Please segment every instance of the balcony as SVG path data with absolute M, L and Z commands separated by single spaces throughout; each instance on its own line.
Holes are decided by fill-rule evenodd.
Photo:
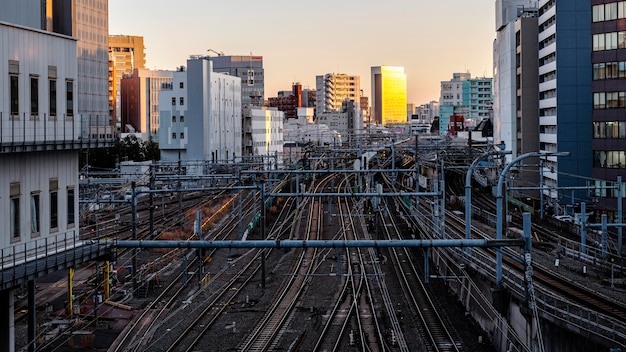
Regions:
M 33 115 L 28 114 L 12 115 L 7 112 L 0 112 L 0 153 L 25 152 L 53 150 L 64 150 L 113 146 L 116 136 L 113 129 L 109 124 L 109 116 L 98 117 L 74 115 L 69 117 L 64 115 L 54 116 L 48 116 L 47 114 Z

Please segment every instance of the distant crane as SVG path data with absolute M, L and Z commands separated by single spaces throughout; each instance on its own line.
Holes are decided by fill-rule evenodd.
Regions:
M 208 49 L 207 51 L 209 52 L 213 52 L 219 56 L 224 56 L 224 52 L 222 51 L 219 52 L 212 49 Z

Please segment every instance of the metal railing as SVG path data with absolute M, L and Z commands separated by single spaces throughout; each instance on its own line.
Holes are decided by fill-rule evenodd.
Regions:
M 108 125 L 109 116 L 83 116 L 78 114 L 69 116 L 63 114 L 57 115 L 21 113 L 17 115 L 4 111 L 0 111 L 0 147 L 21 147 L 25 149 L 32 146 L 41 146 L 71 144 L 73 148 L 79 143 L 88 143 L 94 140 L 113 140 L 116 136 L 115 129 Z

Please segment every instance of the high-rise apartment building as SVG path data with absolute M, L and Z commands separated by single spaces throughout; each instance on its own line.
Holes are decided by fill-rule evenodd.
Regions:
M 111 64 L 113 67 L 112 80 L 109 81 L 109 98 L 110 104 L 109 108 L 116 122 L 116 125 L 120 124 L 121 131 L 124 132 L 124 120 L 128 121 L 128 117 L 123 117 L 121 113 L 122 110 L 120 97 L 121 91 L 120 83 L 125 74 L 132 74 L 134 69 L 144 69 L 146 63 L 144 49 L 145 49 L 143 37 L 139 36 L 119 35 L 108 35 L 108 48 Z
M 453 116 L 455 121 L 462 117 L 464 126 L 460 127 L 461 129 L 472 128 L 478 125 L 482 120 L 490 117 L 492 106 L 492 78 L 471 78 L 470 73 L 454 73 L 451 81 L 441 81 L 441 92 L 439 106 L 439 128 L 440 134 L 446 134 L 449 128 L 450 122 Z M 455 130 L 459 130 L 459 125 Z
M 539 104 L 539 150 L 547 152 L 569 152 L 571 156 L 565 157 L 548 156 L 544 163 L 543 176 L 544 194 L 548 195 L 553 202 L 574 203 L 588 197 L 588 191 L 564 191 L 563 187 L 585 186 L 592 170 L 592 134 L 590 130 L 592 123 L 591 59 L 592 55 L 591 34 L 591 8 L 589 0 L 539 0 L 538 20 Z
M 316 113 L 331 112 L 338 112 L 342 108 L 342 104 L 348 99 L 353 102 L 360 103 L 361 88 L 360 87 L 360 77 L 344 74 L 326 73 L 328 74 L 316 76 Z
M 601 0 L 593 2 L 591 24 L 592 46 L 592 82 L 593 106 L 592 114 L 593 132 L 592 146 L 593 160 L 592 176 L 596 187 L 595 195 L 598 199 L 599 205 L 607 214 L 610 222 L 617 222 L 618 196 L 616 188 L 607 190 L 607 186 L 616 186 L 617 177 L 626 175 L 625 171 L 626 167 L 626 84 L 624 80 L 626 76 L 626 31 L 619 29 L 626 29 L 626 1 Z M 621 189 L 623 194 L 626 184 L 622 184 Z
M 371 113 L 376 124 L 388 125 L 393 124 L 404 124 L 408 123 L 406 111 L 407 99 L 407 86 L 406 75 L 403 67 L 383 66 L 371 67 L 371 76 L 372 108 Z
M 168 90 L 172 90 L 173 71 L 140 69 L 134 69 L 132 74 L 127 74 L 121 79 L 120 91 L 122 114 L 123 118 L 121 122 L 123 132 L 138 132 L 142 134 L 146 140 L 158 140 L 159 116 L 159 92 L 164 89 Z
M 241 78 L 241 99 L 242 105 L 247 105 L 262 106 L 265 98 L 264 85 L 264 79 L 263 56 L 254 55 L 249 55 L 227 56 L 220 52 L 219 55 L 208 57 L 209 60 L 213 62 L 213 72 L 224 73 Z

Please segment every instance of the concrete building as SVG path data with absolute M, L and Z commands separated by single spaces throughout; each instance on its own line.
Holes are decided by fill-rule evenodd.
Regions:
M 548 157 L 544 163 L 543 176 L 543 185 L 549 188 L 543 191 L 554 203 L 561 202 L 575 203 L 588 197 L 588 190 L 573 191 L 559 191 L 559 187 L 586 186 L 586 178 L 590 177 L 593 164 L 592 155 L 592 134 L 589 129 L 592 124 L 591 58 L 592 54 L 591 38 L 591 7 L 588 0 L 540 0 L 538 13 L 539 83 L 539 151 L 552 152 L 571 152 L 569 157 Z
M 506 149 L 512 152 L 506 157 L 509 161 L 521 155 L 539 150 L 538 60 L 538 29 L 537 2 L 525 0 L 508 1 L 500 0 L 496 2 L 496 26 L 497 34 L 494 43 L 494 122 L 494 142 L 504 143 Z M 521 167 L 518 176 L 509 182 L 510 187 L 531 187 L 539 185 L 540 177 L 536 167 Z M 540 205 L 540 190 L 526 190 L 511 192 L 519 199 L 533 198 Z M 538 165 L 541 161 L 537 158 L 528 158 L 519 163 L 523 165 Z
M 625 176 L 626 162 L 626 85 L 624 78 L 626 74 L 626 33 L 618 30 L 626 28 L 626 1 L 593 1 L 591 31 L 593 45 L 591 58 L 592 62 L 592 83 L 593 105 L 592 115 L 593 131 L 592 147 L 593 159 L 592 175 L 596 188 L 593 195 L 598 201 L 597 207 L 607 214 L 610 222 L 617 222 L 618 199 L 616 190 L 605 188 L 617 185 L 617 176 Z M 626 188 L 626 184 L 621 184 L 622 193 Z M 622 207 L 625 205 L 622 199 Z
M 0 187 L 0 227 L 3 270 L 7 270 L 10 261 L 13 273 L 22 270 L 18 265 L 65 253 L 77 244 L 79 233 L 79 176 L 79 149 L 88 147 L 109 146 L 113 140 L 90 141 L 88 119 L 83 122 L 78 110 L 80 96 L 77 89 L 80 75 L 77 54 L 78 39 L 67 34 L 47 30 L 48 17 L 41 1 L 0 2 L 0 74 L 0 86 L 4 94 L 0 94 Z M 53 269 L 43 264 L 38 271 L 22 276 L 15 274 L 9 283 L 3 280 L 0 292 L 0 351 L 15 351 L 14 309 L 15 287 L 22 285 L 28 288 L 30 310 L 36 309 L 34 301 L 35 289 L 34 278 L 53 271 L 80 264 L 82 259 L 69 264 L 60 259 Z M 71 24 L 72 8 L 68 7 L 51 14 L 50 23 L 66 17 Z M 28 341 L 35 341 L 35 321 L 29 321 L 33 334 L 29 332 Z
M 124 75 L 133 73 L 134 69 L 144 69 L 146 63 L 144 49 L 144 41 L 142 36 L 117 35 L 108 35 L 108 42 L 109 58 L 113 67 L 112 80 L 109 80 L 109 93 L 110 109 L 115 119 L 117 128 L 124 132 L 125 130 L 124 126 L 128 119 L 128 116 L 124 119 L 121 113 L 122 109 L 121 104 L 121 81 Z
M 248 106 L 244 106 L 243 110 L 244 124 L 244 130 L 248 127 L 246 121 L 250 123 L 249 128 L 251 131 L 250 135 L 251 153 L 244 156 L 248 157 L 252 157 L 251 159 L 263 163 L 266 167 L 281 168 L 283 163 L 283 127 L 284 113 L 274 108 Z M 244 146 L 247 146 L 247 141 L 244 134 Z M 250 160 L 250 158 L 245 159 Z
M 134 69 L 130 75 L 128 74 L 122 79 L 120 84 L 121 90 L 120 94 L 122 111 L 122 130 L 126 133 L 141 133 L 144 140 L 158 140 L 159 118 L 159 92 L 163 89 L 172 89 L 173 71 L 140 69 Z
M 299 82 L 295 82 L 292 86 L 292 91 L 284 91 L 278 92 L 278 97 L 272 97 L 268 98 L 268 106 L 277 108 L 279 110 L 284 112 L 287 119 L 297 118 L 297 109 L 303 107 L 303 91 L 302 86 Z
M 406 124 L 408 123 L 406 111 L 407 101 L 407 92 L 406 75 L 403 67 L 383 66 L 371 67 L 371 76 L 372 108 L 371 112 L 374 122 L 381 125 Z
M 458 115 L 463 117 L 464 129 L 470 129 L 476 127 L 482 120 L 490 117 L 492 100 L 492 78 L 471 78 L 470 73 L 454 73 L 451 81 L 441 81 L 441 92 L 439 110 L 439 128 L 440 134 L 447 134 L 449 128 L 450 120 L 453 115 Z
M 537 38 L 537 2 L 528 0 L 497 0 L 496 5 L 496 39 L 494 43 L 494 101 L 493 105 L 494 117 L 494 141 L 505 143 L 507 150 L 511 150 L 512 154 L 506 157 L 510 160 L 524 153 L 538 150 L 538 125 Z
M 329 129 L 338 132 L 340 136 L 345 137 L 350 135 L 354 135 L 357 131 L 362 130 L 364 125 L 360 107 L 357 103 L 346 98 L 343 103 L 339 111 L 333 112 L 327 112 L 317 113 L 317 119 L 318 123 L 327 125 Z M 340 141 L 335 140 L 337 142 L 341 142 Z
M 232 76 L 241 78 L 241 101 L 243 105 L 247 105 L 262 106 L 265 98 L 264 83 L 264 79 L 263 56 L 253 55 L 249 55 L 227 56 L 219 51 L 218 56 L 210 56 L 209 60 L 213 62 L 213 72 L 226 73 Z
M 174 72 L 172 90 L 161 90 L 159 97 L 159 145 L 162 161 L 193 161 L 217 163 L 233 163 L 241 160 L 242 152 L 241 78 L 212 71 L 212 62 L 206 57 L 191 57 L 187 62 L 187 68 Z M 199 173 L 203 170 L 187 170 L 191 173 Z
M 346 98 L 354 102 L 360 103 L 361 88 L 360 87 L 360 77 L 344 74 L 326 73 L 328 74 L 316 76 L 316 113 L 331 112 L 339 112 Z

